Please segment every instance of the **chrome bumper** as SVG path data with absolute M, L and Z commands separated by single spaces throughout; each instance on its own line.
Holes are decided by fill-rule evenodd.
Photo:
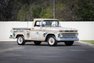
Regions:
M 75 37 L 73 38 L 57 38 L 57 41 L 79 41 L 79 38 Z

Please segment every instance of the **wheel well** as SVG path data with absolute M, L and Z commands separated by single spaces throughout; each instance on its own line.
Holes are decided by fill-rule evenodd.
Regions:
M 48 34 L 46 37 L 45 41 L 47 41 L 48 38 L 52 36 L 56 37 L 55 36 L 54 34 Z
M 16 37 L 16 38 L 20 36 L 24 36 L 20 34 L 19 33 Z

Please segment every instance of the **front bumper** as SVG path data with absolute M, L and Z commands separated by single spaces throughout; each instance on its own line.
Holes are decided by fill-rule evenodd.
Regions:
M 57 38 L 57 41 L 60 41 L 58 42 L 63 41 L 79 41 L 79 38 L 75 37 L 73 38 Z

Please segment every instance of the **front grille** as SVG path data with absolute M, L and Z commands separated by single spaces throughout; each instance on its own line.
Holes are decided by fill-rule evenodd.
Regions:
M 63 37 L 66 38 L 72 38 L 76 36 L 76 34 L 74 33 L 63 33 Z

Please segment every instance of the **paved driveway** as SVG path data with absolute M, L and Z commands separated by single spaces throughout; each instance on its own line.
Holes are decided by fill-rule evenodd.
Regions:
M 62 43 L 59 43 L 58 46 L 52 47 L 48 46 L 48 45 L 47 43 L 43 43 L 39 46 L 37 46 L 32 43 L 27 43 L 26 45 L 22 46 L 17 45 L 16 42 L 0 42 L 0 63 L 94 63 L 94 48 L 90 46 L 82 44 L 78 42 L 75 42 L 73 46 L 66 46 Z

